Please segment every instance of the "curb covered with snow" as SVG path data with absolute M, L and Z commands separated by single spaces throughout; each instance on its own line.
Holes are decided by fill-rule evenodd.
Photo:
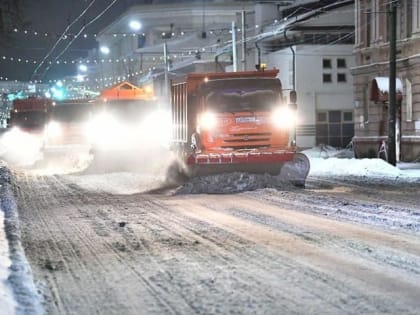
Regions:
M 9 253 L 11 264 L 9 271 L 8 281 L 7 285 L 11 286 L 13 290 L 15 301 L 9 303 L 17 304 L 14 313 L 19 314 L 43 314 L 42 299 L 37 290 L 34 284 L 31 269 L 26 259 L 21 243 L 21 239 L 19 225 L 19 221 L 16 204 L 13 195 L 11 187 L 11 176 L 10 171 L 5 165 L 0 165 L 0 183 L 1 209 L 4 213 L 4 217 L 5 233 L 9 244 Z
M 380 158 L 367 159 L 356 159 L 350 150 L 339 150 L 329 147 L 323 147 L 306 150 L 302 152 L 310 159 L 311 166 L 309 176 L 313 176 L 354 177 L 362 177 L 394 179 L 410 181 L 415 181 L 420 179 L 420 165 L 413 163 L 399 163 L 396 168 Z

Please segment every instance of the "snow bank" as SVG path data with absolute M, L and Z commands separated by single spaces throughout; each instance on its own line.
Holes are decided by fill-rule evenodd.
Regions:
M 42 299 L 38 293 L 33 281 L 32 272 L 24 254 L 20 239 L 19 221 L 16 204 L 11 189 L 11 176 L 10 172 L 5 165 L 0 165 L 0 186 L 1 209 L 4 213 L 4 218 L 5 234 L 8 240 L 9 254 L 4 257 L 10 257 L 11 264 L 8 271 L 8 278 L 6 283 L 2 281 L 0 292 L 8 292 L 10 286 L 13 291 L 15 300 L 11 295 L 4 297 L 6 303 L 2 305 L 2 314 L 8 314 L 4 311 L 3 307 L 7 307 L 11 311 L 9 314 L 43 314 L 43 308 L 41 304 Z
M 238 172 L 234 173 L 231 173 L 197 177 L 190 180 L 175 191 L 178 194 L 197 194 L 201 193 L 214 194 L 227 194 L 266 188 L 291 188 L 292 184 L 281 180 L 279 177 L 266 174 L 253 174 Z
M 12 289 L 8 280 L 10 273 L 9 269 L 11 265 L 11 261 L 9 257 L 9 247 L 5 232 L 3 228 L 0 228 L 0 302 L 2 314 L 15 314 L 15 310 L 17 304 L 14 298 Z M 4 213 L 0 210 L 0 222 L 1 226 L 4 226 Z
M 380 159 L 350 159 L 330 158 L 326 159 L 310 157 L 311 168 L 309 176 L 364 176 L 383 177 L 381 176 L 390 177 L 397 177 L 401 175 L 401 171 L 397 168 Z
M 366 177 L 390 179 L 390 178 L 404 180 L 420 179 L 420 163 L 398 163 L 396 167 L 391 165 L 382 159 L 356 159 L 351 149 L 338 150 L 328 146 L 323 146 L 306 150 L 301 153 L 307 155 L 310 160 L 311 167 L 309 176 L 333 176 L 338 177 L 343 176 Z

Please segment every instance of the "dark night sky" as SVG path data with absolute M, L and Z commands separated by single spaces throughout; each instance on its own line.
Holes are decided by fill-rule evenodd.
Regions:
M 0 47 L 0 57 L 7 56 L 6 60 L 0 59 L 0 76 L 13 80 L 28 81 L 32 78 L 44 81 L 59 79 L 66 75 L 73 75 L 76 71 L 76 65 L 53 64 L 46 73 L 43 66 L 37 72 L 43 76 L 32 76 L 37 65 L 18 62 L 17 58 L 40 61 L 44 59 L 66 27 L 88 7 L 92 0 L 22 0 L 22 13 L 28 24 L 17 33 L 12 33 L 12 39 L 8 43 L 9 47 Z M 84 30 L 83 34 L 93 35 L 102 29 L 106 24 L 111 22 L 132 5 L 149 3 L 153 1 L 129 0 L 117 0 L 115 4 L 99 19 Z M 80 38 L 75 40 L 72 44 L 59 59 L 69 61 L 82 57 L 86 57 L 88 49 L 95 48 L 96 42 L 90 35 L 88 39 Z M 83 17 L 68 30 L 70 34 L 77 34 L 84 24 L 88 23 L 104 10 L 114 0 L 96 0 Z M 62 52 L 69 40 L 58 44 L 49 58 L 52 59 Z M 34 31 L 51 34 L 49 36 L 33 35 Z M 24 34 L 23 29 L 31 30 L 30 35 Z M 14 57 L 15 61 L 10 61 L 9 57 Z M 160 3 L 166 1 L 154 1 Z

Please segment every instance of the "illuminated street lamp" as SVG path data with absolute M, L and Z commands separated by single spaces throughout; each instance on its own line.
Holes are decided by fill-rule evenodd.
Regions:
M 105 55 L 108 55 L 110 53 L 110 49 L 106 46 L 101 46 L 100 48 L 100 52 Z
M 142 24 L 138 21 L 137 20 L 133 20 L 129 22 L 129 27 L 134 31 L 138 31 L 142 28 Z
M 87 66 L 83 64 L 79 65 L 79 70 L 82 72 L 86 72 L 87 70 Z

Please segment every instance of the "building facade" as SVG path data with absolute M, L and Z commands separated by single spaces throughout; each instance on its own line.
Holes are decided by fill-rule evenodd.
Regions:
M 396 128 L 397 160 L 406 161 L 413 161 L 420 158 L 420 9 L 420 0 L 391 1 L 385 0 L 357 0 L 355 4 L 356 35 L 355 40 L 355 58 L 356 64 L 352 71 L 354 83 L 355 129 L 355 135 L 353 141 L 356 155 L 361 158 L 366 157 L 378 157 L 386 147 L 388 135 L 388 127 L 389 55 L 389 38 L 390 33 L 389 18 L 390 6 L 395 4 L 397 15 L 397 52 L 396 63 L 397 79 L 396 86 L 398 99 Z
M 182 71 L 181 68 L 190 68 L 191 63 L 201 64 L 207 62 L 215 63 L 216 56 L 221 63 L 227 60 L 232 64 L 230 48 L 227 52 L 223 50 L 232 38 L 232 22 L 240 23 L 242 11 L 247 15 L 247 23 L 255 25 L 254 3 L 247 1 L 243 2 L 222 1 L 198 4 L 197 2 L 164 4 L 142 5 L 133 6 L 117 19 L 100 32 L 97 37 L 98 49 L 92 52 L 91 59 L 98 61 L 94 63 L 95 81 L 100 88 L 122 80 L 130 81 L 135 84 L 140 84 L 156 76 L 160 77 L 166 69 L 170 76 Z M 135 31 L 129 26 L 132 21 L 138 21 L 142 27 Z M 100 52 L 105 46 L 109 52 L 105 55 Z M 248 30 L 248 35 L 253 35 L 255 30 Z M 237 29 L 241 29 L 241 24 L 235 24 Z M 219 71 L 225 70 L 223 66 Z
M 284 27 L 282 32 L 265 40 L 261 44 L 266 53 L 263 59 L 269 67 L 278 67 L 283 87 L 286 91 L 295 90 L 297 94 L 298 122 L 296 133 L 297 143 L 300 147 L 305 148 L 320 145 L 328 145 L 339 148 L 344 148 L 350 143 L 354 134 L 353 93 L 353 80 L 350 69 L 354 66 L 354 22 L 352 13 L 354 9 L 353 1 L 331 1 L 327 2 L 311 3 L 312 7 L 304 6 L 305 10 L 300 11 L 298 7 L 293 7 L 283 12 L 292 22 Z M 298 12 L 290 17 L 288 12 Z

